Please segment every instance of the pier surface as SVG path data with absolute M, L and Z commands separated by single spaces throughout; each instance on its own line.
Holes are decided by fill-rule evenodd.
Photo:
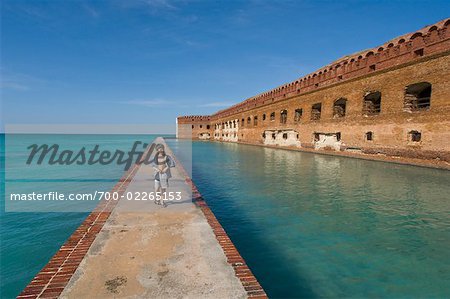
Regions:
M 149 201 L 131 202 L 122 200 L 118 203 L 69 282 L 60 296 L 62 298 L 101 298 L 122 297 L 145 298 L 246 298 L 248 295 L 242 284 L 235 274 L 202 211 L 189 200 L 184 200 L 177 202 L 169 202 L 166 208 Z M 143 164 L 132 179 L 125 192 L 153 191 L 154 187 L 152 166 Z M 183 172 L 178 164 L 172 171 L 169 190 L 182 190 L 187 193 L 187 186 Z M 163 142 L 161 138 L 158 142 Z

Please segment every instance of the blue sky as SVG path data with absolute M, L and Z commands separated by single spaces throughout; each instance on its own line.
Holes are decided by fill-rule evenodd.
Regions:
M 46 124 L 109 123 L 121 124 L 172 123 L 179 114 L 208 114 L 311 72 L 342 56 L 381 44 L 394 37 L 423 27 L 450 16 L 450 1 L 206 1 L 134 0 L 90 1 L 7 1 L 2 1 L 1 16 L 1 76 L 2 124 L 17 124 L 42 123 Z

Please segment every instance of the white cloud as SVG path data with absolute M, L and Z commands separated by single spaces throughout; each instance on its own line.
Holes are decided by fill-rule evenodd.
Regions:
M 147 8 L 154 12 L 169 10 L 176 10 L 177 8 L 174 3 L 174 1 L 168 0 L 119 0 L 117 3 L 123 8 L 127 9 L 128 8 Z
M 16 82 L 10 81 L 3 81 L 3 79 L 0 83 L 0 89 L 6 89 L 17 90 L 22 91 L 30 89 L 26 86 L 22 84 Z
M 162 99 L 155 99 L 151 100 L 133 100 L 121 102 L 122 104 L 139 105 L 139 106 L 152 107 L 158 106 L 171 105 L 175 104 L 175 102 Z
M 151 7 L 154 8 L 172 9 L 176 9 L 176 7 L 168 0 L 145 0 L 144 3 L 145 3 Z
M 65 83 L 53 80 L 51 81 L 47 79 L 37 77 L 23 73 L 13 72 L 8 69 L 0 68 L 0 89 L 4 90 L 8 90 L 24 91 L 29 90 L 37 88 L 35 87 L 41 88 L 52 85 L 53 87 L 57 84 L 62 84 L 66 85 Z
M 99 16 L 99 14 L 97 10 L 93 7 L 85 3 L 83 4 L 82 5 L 83 9 L 85 10 L 87 14 L 88 14 L 92 17 L 94 18 L 98 18 Z
M 212 103 L 208 103 L 199 105 L 199 107 L 228 107 L 233 105 L 236 103 L 226 102 L 210 102 Z

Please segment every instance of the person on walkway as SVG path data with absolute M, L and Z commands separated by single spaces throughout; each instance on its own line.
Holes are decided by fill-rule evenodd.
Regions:
M 155 146 L 156 152 L 151 164 L 154 170 L 155 194 L 155 203 L 166 207 L 165 201 L 163 200 L 167 198 L 166 193 L 167 189 L 169 185 L 168 181 L 171 177 L 170 168 L 175 167 L 175 163 L 172 157 L 165 153 L 165 148 L 163 144 L 158 144 Z

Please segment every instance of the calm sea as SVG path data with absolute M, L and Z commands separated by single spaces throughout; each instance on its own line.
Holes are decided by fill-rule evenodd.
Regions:
M 156 137 L 151 135 L 13 135 L 5 136 L 3 133 L 0 137 L 1 147 L 1 172 L 0 228 L 1 248 L 0 263 L 1 273 L 0 298 L 13 298 L 25 287 L 38 271 L 42 268 L 65 241 L 87 216 L 88 212 L 5 212 L 5 183 L 23 193 L 29 193 L 42 189 L 42 186 L 53 186 L 52 190 L 60 192 L 78 192 L 109 191 L 121 177 L 124 171 L 124 166 L 115 164 L 103 165 L 77 165 L 64 166 L 43 164 L 39 166 L 25 164 L 29 151 L 28 146 L 32 144 L 59 144 L 61 149 L 67 149 L 78 150 L 84 147 L 91 149 L 98 144 L 100 150 L 118 150 L 130 151 L 135 141 L 149 143 Z

